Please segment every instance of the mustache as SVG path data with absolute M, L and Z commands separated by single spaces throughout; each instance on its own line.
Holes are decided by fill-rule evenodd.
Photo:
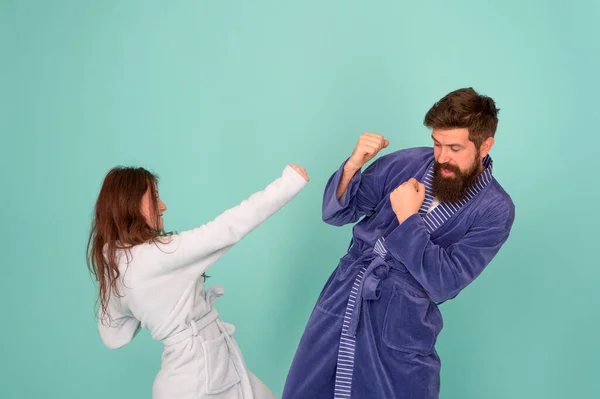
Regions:
M 457 166 L 446 163 L 440 163 L 436 162 L 436 168 L 438 171 L 442 169 L 443 169 L 454 172 L 455 174 L 460 175 L 461 173 L 461 171 Z

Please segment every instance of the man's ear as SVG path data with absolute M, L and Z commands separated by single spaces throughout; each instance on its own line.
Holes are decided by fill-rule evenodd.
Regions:
M 480 154 L 481 158 L 483 158 L 487 156 L 494 144 L 494 139 L 493 137 L 489 137 L 481 144 L 480 149 Z

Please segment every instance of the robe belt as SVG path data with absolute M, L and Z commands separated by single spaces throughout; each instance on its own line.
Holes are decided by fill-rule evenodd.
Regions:
M 383 247 L 379 241 L 375 248 L 359 257 L 355 262 L 372 258 L 372 260 L 366 269 L 359 286 L 354 310 L 351 316 L 347 334 L 355 337 L 358 326 L 360 320 L 362 304 L 362 300 L 379 300 L 381 293 L 381 282 L 389 276 L 390 266 L 385 259 L 387 251 L 383 250 L 376 250 Z
M 192 320 L 188 322 L 188 328 L 174 334 L 162 340 L 163 345 L 170 346 L 181 342 L 190 337 L 196 336 L 209 325 L 217 320 L 219 315 L 216 309 L 212 308 L 211 310 L 198 320 Z M 224 294 L 224 289 L 220 286 L 217 285 L 212 287 L 206 292 L 205 297 L 208 304 L 212 306 L 212 305 L 218 298 Z

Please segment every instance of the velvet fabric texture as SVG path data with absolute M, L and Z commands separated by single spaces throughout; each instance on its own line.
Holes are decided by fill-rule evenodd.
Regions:
M 354 226 L 350 247 L 326 282 L 307 324 L 290 369 L 282 399 L 378 398 L 393 399 L 407 398 L 438 399 L 440 390 L 440 360 L 435 349 L 436 340 L 443 327 L 443 319 L 437 305 L 455 297 L 481 274 L 508 238 L 514 220 L 515 210 L 512 200 L 492 175 L 492 161 L 488 156 L 484 161 L 485 169 L 465 200 L 457 204 L 441 204 L 429 212 L 432 200 L 431 185 L 434 157 L 432 148 L 413 148 L 395 152 L 379 158 L 363 172 L 356 173 L 344 195 L 338 200 L 335 194 L 343 172 L 343 165 L 331 176 L 326 186 L 323 201 L 323 220 L 331 225 L 340 226 L 361 221 Z M 423 182 L 428 190 L 421 210 L 399 225 L 390 203 L 389 194 L 398 186 L 412 177 Z

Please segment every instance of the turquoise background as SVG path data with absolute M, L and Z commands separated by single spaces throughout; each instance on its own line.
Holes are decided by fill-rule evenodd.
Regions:
M 391 144 L 383 153 L 411 146 L 430 145 L 429 131 L 421 125 L 424 114 L 435 101 L 453 89 L 468 86 L 493 97 L 502 111 L 493 155 L 496 176 L 515 200 L 517 215 L 512 237 L 483 275 L 457 298 L 441 306 L 446 321 L 437 346 L 442 359 L 442 399 L 530 399 L 599 398 L 600 347 L 597 339 L 600 317 L 597 289 L 600 279 L 595 247 L 598 222 L 598 102 L 600 59 L 600 2 L 492 1 L 266 1 L 0 1 L 0 72 L 1 267 L 0 398 L 148 398 L 160 364 L 161 344 L 151 340 L 146 331 L 120 351 L 109 351 L 100 341 L 93 314 L 95 287 L 85 265 L 85 246 L 94 202 L 105 173 L 116 164 L 142 165 L 160 174 L 167 229 L 185 230 L 204 223 L 277 178 L 288 162 L 306 166 L 312 182 L 293 202 L 242 241 L 211 270 L 209 283 L 223 285 L 227 293 L 218 303 L 223 319 L 237 325 L 236 335 L 250 368 L 280 396 L 292 356 L 320 289 L 349 244 L 351 226 L 335 228 L 320 221 L 321 194 L 328 177 L 349 154 L 363 131 L 383 133 Z

